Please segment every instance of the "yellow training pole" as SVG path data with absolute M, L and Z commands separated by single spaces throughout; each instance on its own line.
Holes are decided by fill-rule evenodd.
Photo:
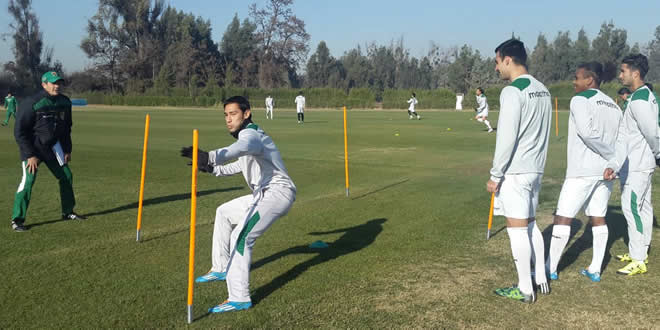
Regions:
M 489 240 L 490 236 L 491 229 L 492 225 L 493 214 L 494 202 L 495 193 L 492 193 L 491 195 L 491 199 L 490 206 L 488 222 L 487 233 L 487 240 Z
M 345 171 L 346 193 L 347 198 L 349 195 L 349 181 L 348 162 L 347 141 L 347 110 L 345 105 L 343 108 L 343 113 L 344 135 L 344 143 L 345 165 Z
M 558 97 L 555 97 L 555 105 L 556 121 L 555 119 L 556 127 L 556 136 L 558 136 Z
M 139 201 L 137 222 L 136 241 L 140 241 L 141 226 L 142 216 L 144 191 L 144 187 L 146 171 L 147 151 L 149 130 L 150 120 L 150 115 L 148 114 L 146 115 L 145 124 L 144 141 L 142 162 L 141 171 L 141 175 L 139 195 Z
M 191 324 L 193 319 L 193 286 L 194 266 L 195 244 L 196 209 L 196 187 L 197 183 L 198 145 L 198 131 L 196 128 L 193 132 L 192 168 L 191 191 L 191 206 L 190 229 L 189 258 L 189 270 L 187 306 L 187 318 L 188 324 Z

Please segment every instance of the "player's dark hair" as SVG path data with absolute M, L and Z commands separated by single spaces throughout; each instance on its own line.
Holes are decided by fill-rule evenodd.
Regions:
M 584 70 L 584 74 L 592 78 L 595 82 L 597 86 L 600 86 L 601 81 L 603 73 L 603 67 L 600 63 L 595 61 L 591 61 L 591 62 L 582 63 L 578 65 L 577 70 L 582 69 Z
M 299 95 L 303 95 L 303 91 L 299 91 Z
M 482 87 L 478 87 L 477 90 L 479 90 L 481 94 L 484 94 L 484 91 Z
M 412 96 L 415 97 L 416 97 L 416 95 L 413 91 Z
M 504 59 L 503 58 L 507 56 L 510 57 L 513 61 L 515 63 L 526 67 L 527 56 L 524 44 L 522 41 L 512 38 L 500 44 L 495 50 L 496 55 L 499 53 L 500 58 Z
M 623 87 L 619 89 L 617 93 L 618 95 L 631 94 L 631 92 L 628 88 L 624 87 Z
M 645 55 L 639 54 L 632 54 L 623 58 L 622 63 L 628 65 L 631 69 L 631 71 L 638 71 L 640 74 L 640 79 L 644 79 L 649 69 L 648 61 Z
M 225 107 L 229 104 L 237 104 L 242 112 L 244 112 L 251 109 L 250 106 L 249 102 L 245 97 L 241 96 L 232 96 L 224 101 L 223 103 L 223 107 Z M 252 115 L 251 113 L 250 115 L 247 119 L 251 121 Z
M 654 88 L 652 84 L 650 83 L 645 83 L 645 84 L 653 93 L 654 89 Z

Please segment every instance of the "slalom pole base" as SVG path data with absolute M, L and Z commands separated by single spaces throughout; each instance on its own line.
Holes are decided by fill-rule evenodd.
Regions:
M 187 323 L 190 324 L 193 322 L 193 307 L 192 305 L 188 305 L 187 308 Z
M 349 197 L 349 188 L 346 188 L 346 197 Z
M 490 237 L 490 230 L 491 229 L 487 230 L 487 236 L 486 237 L 488 241 Z
M 140 240 L 140 236 L 141 232 L 142 231 L 138 230 L 136 232 L 136 242 L 139 242 Z

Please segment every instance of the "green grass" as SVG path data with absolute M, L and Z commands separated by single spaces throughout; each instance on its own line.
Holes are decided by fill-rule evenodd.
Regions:
M 651 327 L 658 322 L 659 254 L 651 252 L 648 274 L 630 278 L 614 275 L 620 263 L 608 255 L 624 252 L 625 221 L 619 209 L 618 192 L 609 203 L 613 208 L 609 216 L 611 241 L 601 284 L 593 284 L 577 273 L 591 261 L 590 230 L 583 236 L 587 219 L 581 213 L 575 223 L 578 230 L 560 264 L 560 281 L 552 283 L 553 294 L 539 297 L 537 304 L 526 305 L 494 296 L 493 289 L 513 283 L 516 277 L 503 218 L 495 218 L 491 241 L 485 240 L 489 195 L 485 190 L 496 136 L 485 132 L 483 125 L 470 120 L 472 112 L 421 112 L 422 121 L 408 121 L 406 111 L 355 111 L 349 113 L 350 199 L 344 193 L 342 116 L 340 111 L 307 111 L 305 125 L 296 125 L 295 112 L 276 110 L 274 122 L 263 119 L 263 111 L 255 112 L 255 121 L 273 137 L 298 188 L 297 200 L 288 215 L 278 220 L 255 245 L 250 287 L 255 305 L 250 311 L 221 315 L 206 315 L 206 309 L 227 298 L 225 282 L 195 286 L 195 327 L 258 328 L 482 328 Z M 212 149 L 231 143 L 220 110 L 149 110 L 152 116 L 143 220 L 143 242 L 134 242 L 145 110 L 88 107 L 74 111 L 74 150 L 71 164 L 79 213 L 91 215 L 87 222 L 61 222 L 56 181 L 42 165 L 28 214 L 29 233 L 13 233 L 8 225 L 14 192 L 20 180 L 18 151 L 10 129 L 0 126 L 1 205 L 5 212 L 5 226 L 0 226 L 0 270 L 0 328 L 185 327 L 189 228 L 190 169 L 179 155 L 179 147 L 191 144 L 192 128 L 200 129 L 200 149 Z M 249 193 L 242 176 L 220 178 L 199 174 L 195 274 L 203 274 L 210 266 L 212 225 L 216 207 L 228 200 Z M 564 175 L 567 113 L 560 113 L 562 137 L 552 137 L 540 200 L 538 221 L 549 245 L 552 217 Z M 330 248 L 321 252 L 306 248 L 316 239 L 330 243 Z

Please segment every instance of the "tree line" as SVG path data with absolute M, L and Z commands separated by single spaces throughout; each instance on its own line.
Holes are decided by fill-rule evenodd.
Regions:
M 241 19 L 235 14 L 219 41 L 212 40 L 211 20 L 178 10 L 161 0 L 99 0 L 97 12 L 87 22 L 85 37 L 80 42 L 80 47 L 93 64 L 84 70 L 66 74 L 73 92 L 98 92 L 114 94 L 137 94 L 157 96 L 184 95 L 190 97 L 216 95 L 221 88 L 257 88 L 261 89 L 304 88 L 368 89 L 380 100 L 385 91 L 390 89 L 427 90 L 442 88 L 465 93 L 478 87 L 488 87 L 502 84 L 494 70 L 494 54 L 483 55 L 469 45 L 444 47 L 432 42 L 424 55 L 417 57 L 411 55 L 402 37 L 387 44 L 370 43 L 356 46 L 335 59 L 325 41 L 321 41 L 310 56 L 310 36 L 306 30 L 305 22 L 293 12 L 293 0 L 268 0 L 262 8 L 254 4 L 249 5 L 249 16 Z M 615 79 L 618 64 L 623 57 L 631 53 L 641 52 L 649 57 L 650 69 L 647 81 L 660 81 L 660 25 L 656 28 L 654 37 L 648 43 L 629 45 L 626 30 L 618 27 L 611 21 L 602 23 L 598 33 L 591 41 L 583 28 L 573 41 L 571 31 L 560 31 L 552 38 L 540 33 L 533 49 L 528 49 L 530 73 L 546 84 L 571 80 L 576 64 L 589 60 L 597 60 L 606 66 L 605 82 Z M 48 70 L 62 70 L 61 62 L 54 60 L 52 48 L 44 47 L 43 37 L 30 0 L 9 0 L 8 11 L 13 19 L 9 26 L 12 32 L 14 60 L 4 64 L 0 76 L 0 89 L 15 89 L 19 94 L 37 87 L 41 73 Z

